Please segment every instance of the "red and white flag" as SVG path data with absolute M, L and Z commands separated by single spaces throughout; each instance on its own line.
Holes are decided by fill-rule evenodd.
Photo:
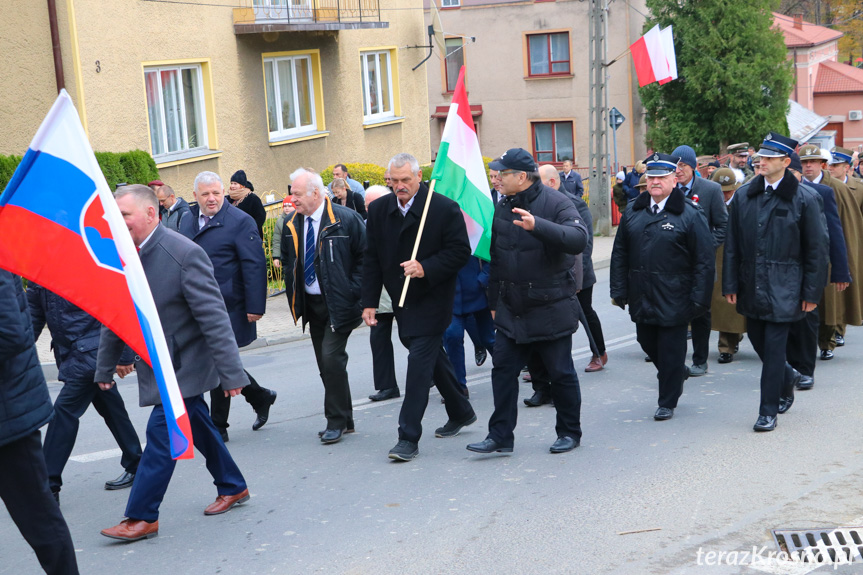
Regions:
M 629 47 L 633 58 L 640 87 L 659 81 L 661 84 L 677 78 L 676 61 L 673 45 L 673 38 L 670 27 L 662 30 L 656 25 Z
M 678 78 L 675 50 L 674 46 L 672 26 L 668 26 L 668 27 L 660 31 L 662 46 L 668 69 L 668 76 L 663 79 L 659 79 L 660 86 Z

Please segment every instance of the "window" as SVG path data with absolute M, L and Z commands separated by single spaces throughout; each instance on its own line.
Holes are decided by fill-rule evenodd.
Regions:
M 269 133 L 271 140 L 278 138 L 289 137 L 318 130 L 315 91 L 316 85 L 311 54 L 264 58 L 264 67 Z
M 544 163 L 552 162 L 557 163 L 574 159 L 573 146 L 573 121 L 561 121 L 559 122 L 532 122 L 532 136 L 534 156 L 537 162 Z
M 181 66 L 145 67 L 145 83 L 152 154 L 155 158 L 192 151 L 208 149 L 208 135 L 204 97 L 203 76 L 201 63 Z
M 364 122 L 374 122 L 395 117 L 395 112 L 393 92 L 393 78 L 391 62 L 391 53 L 388 49 L 384 51 L 366 52 L 361 53 L 363 109 Z
M 459 7 L 460 5 L 460 0 L 442 0 L 441 5 L 441 7 L 445 8 L 454 7 Z
M 569 32 L 553 33 L 533 34 L 527 35 L 528 47 L 528 76 L 541 76 L 570 75 L 570 51 Z
M 446 92 L 454 92 L 460 70 L 464 63 L 464 45 L 463 38 L 447 38 L 445 41 L 446 53 L 445 62 Z

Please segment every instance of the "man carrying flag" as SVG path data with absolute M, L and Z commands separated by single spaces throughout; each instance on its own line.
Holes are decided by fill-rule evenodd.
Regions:
M 231 396 L 238 395 L 249 380 L 244 372 L 228 316 L 208 257 L 201 247 L 177 233 L 168 230 L 159 223 L 157 198 L 150 188 L 138 184 L 117 189 L 115 198 L 137 249 L 157 308 L 166 340 L 171 342 L 170 353 L 191 426 L 194 444 L 204 457 L 218 491 L 217 500 L 205 509 L 205 515 L 220 514 L 249 499 L 249 492 L 242 474 L 227 449 L 210 417 L 203 393 L 220 386 Z M 158 532 L 159 508 L 175 466 L 169 442 L 168 424 L 153 369 L 141 360 L 136 362 L 141 407 L 153 405 L 146 432 L 147 443 L 129 499 L 124 519 L 119 525 L 102 531 L 106 537 L 128 541 L 154 537 Z M 103 327 L 97 361 L 96 380 L 102 389 L 108 390 L 114 385 L 113 374 L 125 344 L 110 330 Z

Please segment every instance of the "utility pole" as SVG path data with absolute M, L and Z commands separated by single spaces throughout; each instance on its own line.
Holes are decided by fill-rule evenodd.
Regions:
M 589 73 L 590 84 L 589 95 L 589 155 L 590 205 L 594 221 L 594 231 L 602 235 L 611 235 L 611 219 L 609 173 L 607 94 L 606 84 L 607 32 L 608 0 L 590 0 L 589 47 L 590 68 Z

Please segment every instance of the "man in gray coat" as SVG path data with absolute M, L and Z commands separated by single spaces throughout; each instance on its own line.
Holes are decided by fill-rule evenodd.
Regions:
M 182 198 L 176 198 L 174 190 L 168 184 L 164 184 L 155 188 L 155 192 L 160 205 L 160 212 L 163 225 L 174 231 L 179 231 L 181 221 L 191 214 L 191 209 L 188 203 Z
M 158 204 L 155 194 L 146 186 L 134 185 L 120 188 L 114 195 L 139 254 L 158 312 L 190 423 L 195 447 L 205 458 L 218 490 L 217 500 L 205 509 L 205 516 L 222 513 L 250 498 L 244 478 L 227 449 L 210 417 L 203 393 L 220 386 L 229 395 L 237 395 L 249 381 L 244 372 L 231 326 L 210 261 L 203 249 L 190 240 L 159 225 Z M 154 406 L 148 422 L 146 434 L 147 442 L 125 512 L 126 518 L 119 525 L 102 531 L 106 537 L 128 541 L 154 537 L 158 532 L 159 508 L 176 464 L 171 456 L 166 419 L 153 369 L 138 357 L 137 366 L 140 406 Z M 124 345 L 110 330 L 103 328 L 97 359 L 95 380 L 105 391 L 114 385 L 113 374 Z

